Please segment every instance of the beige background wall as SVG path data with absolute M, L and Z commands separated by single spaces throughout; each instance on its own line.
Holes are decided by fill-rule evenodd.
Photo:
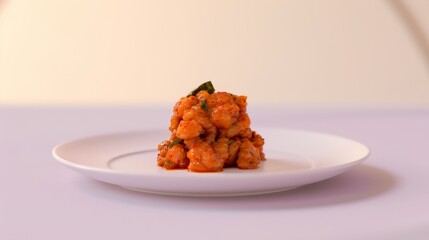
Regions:
M 320 1 L 314 0 L 298 1 L 251 1 L 239 0 L 203 1 L 174 1 L 156 0 L 152 1 L 86 0 L 63 1 L 51 0 L 10 0 L 0 2 L 0 105 L 115 104 L 171 104 L 201 82 L 211 80 L 217 89 L 250 96 L 249 101 L 256 104 L 274 104 L 330 106 L 429 106 L 429 1 L 372 1 Z

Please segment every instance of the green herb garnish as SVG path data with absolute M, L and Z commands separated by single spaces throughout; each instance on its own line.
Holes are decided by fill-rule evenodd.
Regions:
M 203 90 L 207 91 L 210 94 L 214 93 L 215 91 L 213 84 L 212 85 L 211 81 L 207 81 L 209 82 L 206 82 L 202 84 L 197 88 L 188 94 L 187 97 L 194 96 L 199 92 Z
M 204 100 L 201 105 L 201 108 L 206 112 L 208 112 L 207 103 L 207 102 L 208 101 Z
M 177 144 L 183 141 L 183 139 L 179 138 L 177 138 L 173 140 L 169 146 L 169 148 L 171 148 L 175 146 Z

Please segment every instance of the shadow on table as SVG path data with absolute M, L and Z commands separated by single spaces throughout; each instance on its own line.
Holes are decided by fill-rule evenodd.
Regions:
M 185 210 L 190 209 L 218 210 L 270 210 L 317 207 L 336 204 L 341 204 L 349 202 L 357 201 L 379 196 L 388 191 L 395 185 L 395 179 L 391 174 L 382 169 L 367 165 L 360 165 L 352 170 L 333 178 L 320 182 L 283 192 L 263 195 L 240 197 L 209 198 L 205 197 L 188 197 L 166 196 L 149 194 L 128 190 L 109 184 L 87 179 L 79 187 L 85 192 L 106 201 L 112 201 L 128 205 L 152 206 L 153 207 L 181 209 Z

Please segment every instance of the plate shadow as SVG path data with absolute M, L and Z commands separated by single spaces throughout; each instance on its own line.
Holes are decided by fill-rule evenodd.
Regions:
M 394 176 L 385 170 L 370 165 L 362 164 L 347 172 L 333 178 L 284 192 L 262 195 L 235 197 L 189 197 L 167 196 L 150 194 L 132 191 L 113 185 L 86 178 L 79 185 L 80 190 L 87 194 L 105 201 L 112 201 L 121 204 L 145 207 L 151 206 L 152 207 L 179 209 L 186 210 L 190 209 L 197 210 L 197 209 L 218 211 L 223 210 L 249 211 L 250 210 L 271 210 L 305 208 L 318 207 L 337 204 L 341 204 L 376 197 L 392 189 L 395 184 L 395 180 Z

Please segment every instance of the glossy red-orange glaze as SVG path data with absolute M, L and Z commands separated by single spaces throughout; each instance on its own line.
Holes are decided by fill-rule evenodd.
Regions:
M 198 93 L 194 96 L 184 97 L 179 100 L 174 107 L 169 128 L 171 135 L 170 139 L 159 144 L 158 165 L 168 169 L 185 169 L 196 172 L 213 172 L 220 171 L 225 167 L 237 166 L 242 169 L 254 169 L 259 167 L 261 161 L 266 160 L 263 151 L 264 139 L 258 134 L 250 129 L 250 119 L 246 111 L 247 103 L 247 96 L 239 96 L 224 92 L 209 93 L 203 90 Z

